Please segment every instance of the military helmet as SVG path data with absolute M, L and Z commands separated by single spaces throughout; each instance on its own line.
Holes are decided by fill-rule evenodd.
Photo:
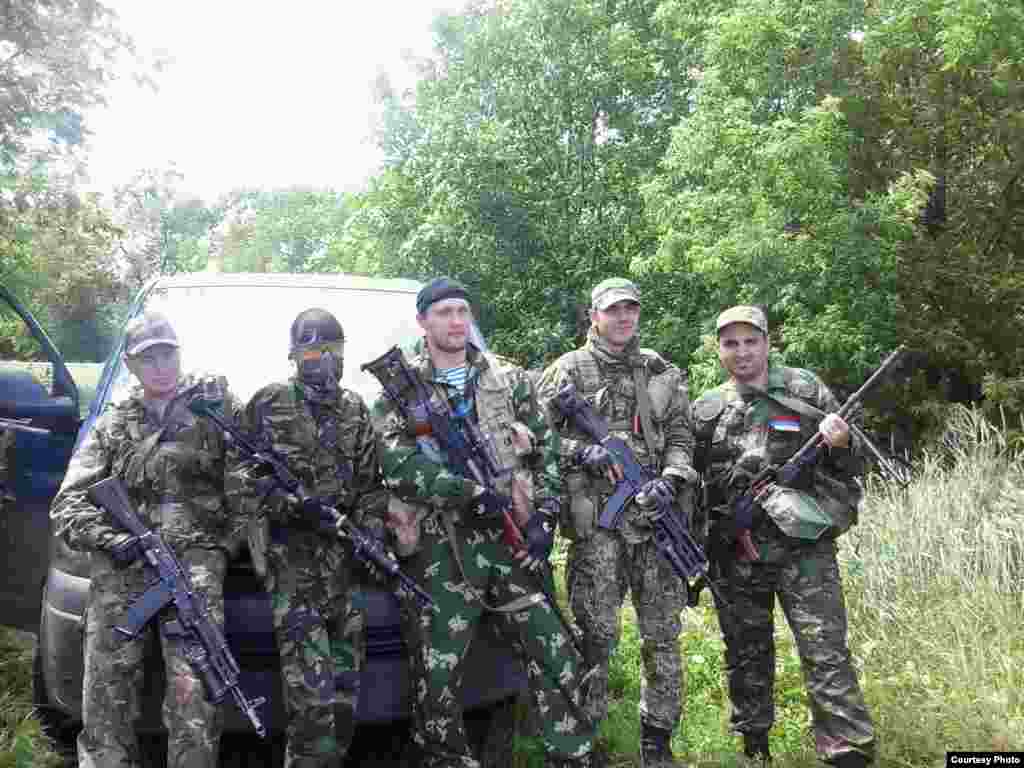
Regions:
M 293 321 L 290 332 L 290 355 L 294 355 L 296 351 L 308 347 L 333 342 L 344 342 L 345 338 L 343 330 L 339 322 L 331 312 L 318 308 L 312 308 L 302 311 Z

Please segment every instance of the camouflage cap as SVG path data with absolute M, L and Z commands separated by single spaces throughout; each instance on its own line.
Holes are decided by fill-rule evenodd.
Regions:
M 718 316 L 716 325 L 718 333 L 727 326 L 736 323 L 744 323 L 754 326 L 767 336 L 768 326 L 764 312 L 757 307 L 748 305 L 738 305 L 725 310 Z
M 134 356 L 153 346 L 160 345 L 180 346 L 177 336 L 168 319 L 162 314 L 155 312 L 147 312 L 130 320 L 126 326 L 125 335 L 125 355 Z
M 634 283 L 624 278 L 608 278 L 594 287 L 591 294 L 592 309 L 603 310 L 619 301 L 626 300 L 641 304 L 640 291 Z

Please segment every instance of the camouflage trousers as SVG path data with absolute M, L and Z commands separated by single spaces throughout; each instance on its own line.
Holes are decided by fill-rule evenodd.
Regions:
M 216 768 L 222 723 L 219 705 L 208 702 L 203 682 L 186 659 L 187 644 L 182 636 L 168 631 L 168 623 L 177 617 L 173 606 L 167 606 L 135 640 L 128 640 L 113 630 L 125 620 L 129 606 L 143 594 L 151 579 L 139 560 L 123 570 L 115 570 L 109 557 L 101 553 L 92 553 L 91 582 L 87 609 L 84 652 L 83 727 L 77 740 L 79 768 L 125 768 L 142 764 L 134 726 L 140 716 L 147 635 L 157 630 L 166 676 L 162 716 L 168 735 L 167 768 Z M 197 591 L 206 597 L 212 619 L 223 627 L 223 583 L 226 570 L 226 555 L 220 550 L 190 549 L 178 556 Z
M 800 658 L 811 710 L 817 754 L 822 761 L 831 762 L 844 753 L 857 751 L 871 758 L 874 753 L 874 729 L 853 667 L 847 641 L 847 615 L 833 539 L 806 542 L 786 537 L 768 520 L 754 531 L 753 542 L 761 557 L 758 561 L 732 561 L 719 568 L 716 584 L 729 605 L 716 607 L 725 647 L 726 668 L 732 707 L 731 726 L 738 733 L 768 732 L 774 721 L 773 689 L 775 672 L 774 609 L 776 596 L 791 629 Z
M 643 721 L 663 730 L 673 731 L 680 721 L 685 680 L 679 642 L 681 619 L 686 597 L 685 586 L 651 540 L 638 544 L 628 544 L 619 533 L 596 528 L 586 539 L 574 541 L 570 546 L 567 567 L 569 599 L 575 620 L 582 631 L 589 658 L 599 665 L 590 685 L 587 706 L 594 723 L 604 719 L 608 709 L 608 666 L 620 638 L 620 613 L 627 591 L 631 594 L 642 644 L 643 671 L 639 709 Z
M 545 747 L 549 755 L 570 760 L 590 753 L 593 729 L 572 714 L 579 706 L 578 695 L 583 668 L 559 620 L 547 603 L 529 597 L 538 594 L 534 576 L 520 566 L 501 539 L 501 522 L 489 519 L 455 527 L 457 544 L 468 585 L 464 579 L 439 516 L 431 515 L 423 521 L 419 551 L 403 562 L 403 568 L 436 600 L 436 610 L 421 609 L 410 596 L 403 599 L 404 628 L 410 649 L 413 692 L 413 740 L 421 756 L 416 764 L 425 768 L 473 768 L 479 765 L 468 746 L 459 699 L 466 657 L 488 605 L 499 609 L 517 600 L 523 609 L 493 612 L 497 627 L 523 656 Z M 571 706 L 562 691 L 575 696 Z
M 340 765 L 351 743 L 359 691 L 359 676 L 364 656 L 363 614 L 354 610 L 350 596 L 350 565 L 342 544 L 311 531 L 290 531 L 271 540 L 267 554 L 267 590 L 271 597 L 273 625 L 280 658 L 285 709 L 287 742 L 284 765 L 288 768 L 317 768 Z

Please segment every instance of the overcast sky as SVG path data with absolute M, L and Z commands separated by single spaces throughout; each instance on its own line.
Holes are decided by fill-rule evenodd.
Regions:
M 405 48 L 424 55 L 431 49 L 430 22 L 439 10 L 458 10 L 460 0 L 373 0 L 364 3 L 333 0 L 292 0 L 270 3 L 248 0 L 103 0 L 119 14 L 121 28 L 134 37 L 140 51 L 161 50 L 171 62 L 159 78 L 156 94 L 123 77 L 110 91 L 108 107 L 89 116 L 93 134 L 89 165 L 94 187 L 105 189 L 128 180 L 136 170 L 149 167 L 163 168 L 173 161 L 185 177 L 183 188 L 210 199 L 236 186 L 276 187 L 300 184 L 357 189 L 380 161 L 369 141 L 372 82 L 381 70 L 410 82 L 400 55 Z

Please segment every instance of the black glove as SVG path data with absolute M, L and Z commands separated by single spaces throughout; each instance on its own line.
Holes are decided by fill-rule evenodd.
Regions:
M 543 510 L 539 508 L 530 518 L 523 533 L 525 538 L 527 556 L 522 560 L 524 567 L 533 570 L 548 560 L 553 547 L 555 535 L 553 524 Z
M 113 561 L 116 568 L 121 569 L 128 566 L 142 555 L 142 551 L 139 545 L 139 539 L 135 536 L 130 536 L 108 547 L 107 551 Z
M 477 485 L 477 490 L 470 499 L 469 508 L 479 517 L 500 517 L 505 510 L 511 506 L 511 500 L 507 497 L 482 486 Z
M 575 459 L 576 464 L 585 468 L 589 471 L 595 474 L 603 474 L 608 470 L 616 463 L 614 457 L 603 445 L 597 444 L 591 444 L 580 449 L 576 452 Z
M 664 508 L 671 504 L 676 498 L 676 490 L 672 481 L 662 476 L 648 481 L 644 484 L 636 495 L 635 500 L 639 506 L 650 509 L 657 508 Z

